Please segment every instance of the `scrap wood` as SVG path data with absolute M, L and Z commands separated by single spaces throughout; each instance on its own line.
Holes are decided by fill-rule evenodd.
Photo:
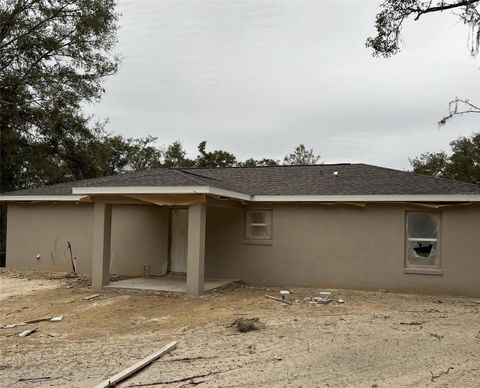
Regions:
M 449 371 L 454 369 L 454 367 L 450 367 L 445 371 L 441 371 L 438 375 L 434 375 L 433 372 L 430 371 L 431 375 L 432 375 L 431 378 L 431 382 L 434 382 L 435 379 L 441 377 L 439 376 L 445 375 L 449 373 Z
M 233 369 L 237 369 L 238 368 L 233 368 L 225 371 L 213 371 L 203 374 L 196 375 L 174 380 L 156 381 L 155 382 L 147 383 L 135 384 L 127 386 L 128 387 L 141 387 L 159 385 L 176 384 L 174 383 L 188 382 L 193 385 L 197 385 L 201 383 L 193 381 L 198 378 L 209 377 L 207 376 L 215 375 L 221 373 L 227 372 Z
M 125 370 L 120 372 L 98 384 L 93 387 L 96 388 L 103 388 L 112 387 L 118 384 L 118 383 L 147 366 L 160 357 L 167 353 L 176 348 L 178 342 L 173 341 L 162 348 L 158 351 L 141 360 Z
M 57 322 L 63 320 L 63 316 L 56 316 L 52 317 L 49 317 L 36 319 L 18 323 L 13 324 L 9 324 L 2 326 L 1 325 L 1 329 L 5 329 L 14 328 L 18 326 L 25 326 L 25 325 L 37 323 L 46 321 L 53 322 Z
M 45 321 L 56 322 L 63 320 L 63 316 L 52 316 L 54 317 L 49 317 L 37 319 L 32 320 L 24 322 L 27 324 L 30 324 L 37 323 Z
M 400 322 L 401 325 L 421 325 L 425 323 L 424 321 L 414 321 L 410 322 Z
M 18 334 L 18 337 L 26 337 L 35 332 L 38 330 L 38 326 L 37 328 L 33 328 L 33 329 L 26 330 Z
M 5 329 L 14 328 L 18 326 L 24 326 L 27 324 L 24 322 L 20 322 L 22 323 L 12 324 L 8 324 L 1 327 L 1 329 Z
M 63 378 L 63 376 L 54 377 L 48 376 L 43 376 L 45 377 L 27 378 L 21 378 L 16 381 L 19 382 L 36 381 L 48 380 L 50 380 L 49 381 Z
M 86 300 L 92 300 L 102 296 L 102 294 L 92 294 L 94 295 L 87 296 L 81 299 Z
M 265 295 L 266 298 L 281 302 L 289 305 L 292 303 L 290 301 L 279 298 L 273 296 L 267 295 Z

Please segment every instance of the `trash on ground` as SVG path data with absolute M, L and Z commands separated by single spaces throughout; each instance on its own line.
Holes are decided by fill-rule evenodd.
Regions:
M 39 329 L 38 328 L 34 328 L 32 329 L 26 330 L 18 334 L 18 337 L 26 337 L 35 332 Z
M 331 292 L 321 292 L 320 291 L 319 296 L 314 296 L 312 299 L 313 302 L 319 304 L 326 304 L 330 302 L 331 302 Z
M 287 300 L 283 299 L 268 295 L 265 295 L 266 298 L 280 302 L 287 304 L 291 304 L 291 302 Z
M 8 324 L 1 327 L 1 329 L 5 329 L 14 328 L 18 326 L 24 326 L 27 324 L 24 322 L 19 322 L 21 323 L 12 324 Z
M 14 328 L 18 326 L 23 326 L 36 323 L 48 321 L 51 322 L 57 322 L 62 321 L 64 317 L 62 316 L 55 316 L 51 317 L 47 317 L 36 319 L 31 320 L 23 322 L 12 324 L 8 324 L 0 327 L 1 329 L 5 329 Z
M 315 305 L 326 304 L 327 304 L 333 301 L 334 299 L 332 295 L 332 292 L 326 291 L 322 291 L 324 292 L 319 292 L 319 294 L 315 296 L 308 296 L 302 299 L 298 299 L 294 302 L 298 304 L 301 303 L 306 303 Z M 345 303 L 345 302 L 342 298 L 338 298 L 336 303 Z
M 281 290 L 280 293 L 280 299 L 287 301 L 288 301 L 290 293 L 288 290 Z
M 239 332 L 243 332 L 242 333 L 261 329 L 263 326 L 260 321 L 259 318 L 255 317 L 253 318 L 239 318 L 234 321 L 230 326 L 236 328 Z
M 104 388 L 116 386 L 119 382 L 124 380 L 133 374 L 144 368 L 150 364 L 157 359 L 168 353 L 176 348 L 177 342 L 175 341 L 166 345 L 158 351 L 143 359 L 136 363 L 130 367 L 120 372 L 98 384 L 93 387 L 96 388 Z
M 92 295 L 87 296 L 81 299 L 85 300 L 92 300 L 100 297 L 104 295 L 100 294 L 94 294 Z

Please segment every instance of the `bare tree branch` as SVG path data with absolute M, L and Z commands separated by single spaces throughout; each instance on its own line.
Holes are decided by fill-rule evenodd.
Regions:
M 445 125 L 448 120 L 455 116 L 462 115 L 469 113 L 480 113 L 480 107 L 475 105 L 468 100 L 457 97 L 449 102 L 449 114 L 441 119 L 438 123 L 439 127 Z

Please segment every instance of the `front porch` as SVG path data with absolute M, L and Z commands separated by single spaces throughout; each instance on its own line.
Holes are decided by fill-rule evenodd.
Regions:
M 186 276 L 169 274 L 169 275 L 157 277 L 158 276 L 153 276 L 146 278 L 140 277 L 127 279 L 111 282 L 103 288 L 112 289 L 126 289 L 145 290 L 171 292 L 186 292 L 186 283 L 187 279 Z M 213 289 L 225 286 L 235 281 L 235 279 L 204 278 L 204 291 L 209 291 Z

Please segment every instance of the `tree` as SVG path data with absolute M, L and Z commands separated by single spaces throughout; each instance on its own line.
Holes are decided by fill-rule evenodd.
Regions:
M 231 153 L 224 151 L 220 150 L 216 150 L 209 152 L 206 151 L 206 141 L 202 141 L 198 147 L 199 154 L 195 160 L 195 166 L 202 168 L 227 167 L 231 167 L 236 165 L 236 157 Z
M 446 124 L 448 120 L 455 116 L 459 116 L 470 113 L 480 113 L 480 106 L 472 104 L 469 100 L 463 99 L 456 97 L 455 99 L 449 102 L 449 113 L 438 122 L 440 126 Z
M 314 155 L 313 149 L 307 150 L 303 144 L 298 145 L 293 152 L 285 156 L 283 162 L 284 165 L 312 165 L 317 164 L 320 158 L 320 155 Z
M 163 156 L 163 167 L 171 168 L 182 167 L 191 167 L 194 165 L 194 161 L 186 157 L 186 152 L 183 147 L 180 141 L 176 141 L 170 145 L 169 145 Z
M 366 46 L 372 49 L 372 55 L 376 57 L 382 56 L 387 58 L 398 53 L 401 48 L 402 38 L 401 34 L 404 22 L 410 18 L 417 21 L 424 15 L 453 10 L 463 23 L 469 26 L 469 34 L 470 52 L 472 56 L 478 56 L 480 45 L 480 13 L 479 8 L 480 0 L 435 0 L 424 1 L 418 0 L 385 0 L 380 7 L 380 11 L 376 16 L 375 26 L 378 34 L 374 37 L 369 37 L 366 42 Z M 449 102 L 449 110 L 447 115 L 439 120 L 438 124 L 443 125 L 454 116 L 461 115 L 468 113 L 480 113 L 480 107 L 471 103 L 469 100 L 457 97 Z
M 471 137 L 460 137 L 450 143 L 452 150 L 450 157 L 443 151 L 436 153 L 425 153 L 410 160 L 414 172 L 436 177 L 452 179 L 476 184 L 480 184 L 480 132 L 473 133 Z
M 0 0 L 0 192 L 15 190 L 32 186 L 61 182 L 66 180 L 93 177 L 104 174 L 96 159 L 100 144 L 98 135 L 101 124 L 90 126 L 90 118 L 83 115 L 80 109 L 81 103 L 98 101 L 104 91 L 101 84 L 105 77 L 117 71 L 119 60 L 112 52 L 116 37 L 118 15 L 115 10 L 115 0 Z M 2 203 L 0 213 L 0 252 L 5 252 L 6 205 Z
M 279 166 L 280 162 L 280 161 L 268 158 L 264 158 L 257 160 L 253 158 L 249 158 L 243 162 L 239 162 L 236 164 L 240 167 L 268 167 Z
M 441 12 L 451 10 L 455 10 L 461 21 L 470 27 L 471 42 L 471 55 L 476 56 L 478 53 L 480 45 L 480 13 L 477 7 L 480 0 L 453 0 L 449 1 L 441 0 L 432 0 L 428 1 L 414 0 L 385 0 L 380 7 L 380 11 L 376 16 L 375 26 L 378 34 L 374 37 L 369 37 L 366 42 L 366 46 L 372 49 L 374 56 L 380 56 L 389 57 L 398 53 L 402 42 L 402 38 L 401 34 L 403 25 L 407 19 L 412 18 L 417 21 L 424 15 L 437 12 Z
M 80 109 L 81 103 L 98 101 L 103 93 L 102 80 L 117 71 L 119 60 L 112 52 L 116 37 L 118 15 L 115 10 L 115 0 L 20 0 L 0 2 L 0 137 L 1 157 L 0 162 L 1 192 L 61 181 L 96 176 L 98 171 L 80 151 L 96 142 L 95 128 L 89 126 L 90 119 L 82 114 Z

